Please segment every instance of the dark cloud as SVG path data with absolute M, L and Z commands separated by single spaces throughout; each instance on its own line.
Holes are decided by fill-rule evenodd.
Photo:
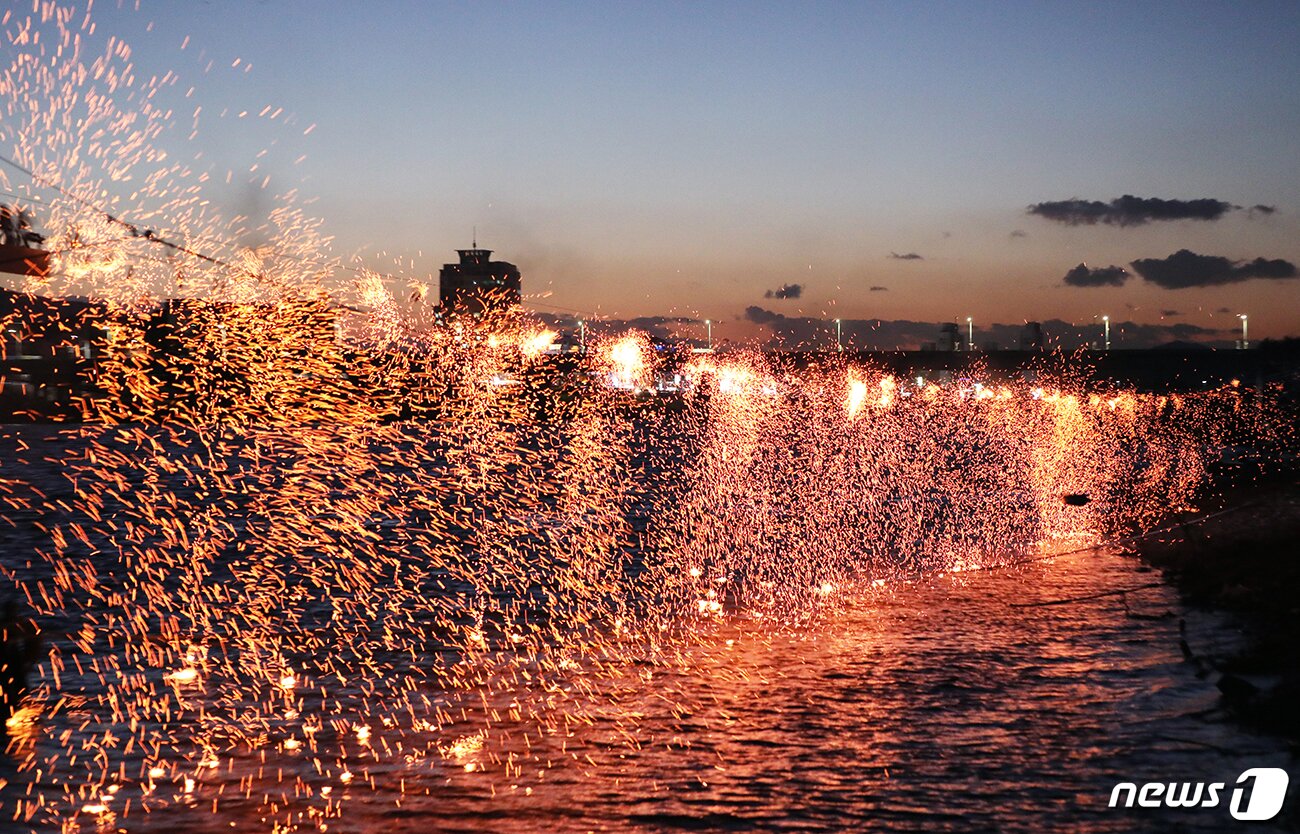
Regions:
M 1129 277 L 1129 273 L 1123 267 L 1115 266 L 1092 268 L 1081 262 L 1079 265 L 1067 272 L 1063 279 L 1066 286 L 1083 287 L 1122 286 Z
M 620 325 L 625 323 L 628 328 L 646 331 L 653 335 L 662 336 L 669 335 L 681 326 L 693 326 L 703 324 L 700 320 L 688 317 L 672 316 L 644 316 L 620 321 Z
M 830 350 L 836 345 L 835 319 L 788 315 L 751 305 L 737 318 L 763 326 L 769 334 L 757 341 L 765 348 L 791 350 L 811 349 Z M 845 346 L 857 350 L 916 350 L 938 341 L 941 323 L 914 320 L 842 319 L 841 326 Z M 1211 347 L 1231 348 L 1240 329 L 1237 323 L 1223 329 L 1214 329 L 1183 322 L 1177 323 L 1141 324 L 1111 320 L 1112 340 L 1126 348 L 1148 348 L 1176 341 L 1194 342 Z M 605 338 L 636 329 L 669 342 L 684 341 L 699 343 L 705 335 L 703 320 L 684 316 L 649 316 L 629 319 L 586 318 L 588 338 Z M 1073 350 L 1100 339 L 1100 320 L 1078 324 L 1050 318 L 1041 322 L 1050 349 Z M 1025 323 L 976 323 L 977 343 L 996 342 L 1004 348 L 1014 348 Z M 530 312 L 533 317 L 562 333 L 577 334 L 576 316 L 549 312 Z M 715 318 L 715 341 L 720 339 Z
M 1190 219 L 1208 221 L 1219 220 L 1225 213 L 1240 208 L 1227 202 L 1209 198 L 1189 200 L 1168 200 L 1157 198 L 1140 198 L 1129 194 L 1108 202 L 1082 200 L 1078 198 L 1032 204 L 1027 209 L 1027 213 L 1069 225 L 1092 225 L 1098 223 L 1122 226 L 1142 225 L 1154 221 L 1166 221 Z
M 1022 230 L 1017 229 L 1010 232 L 1009 237 L 1013 239 L 1020 238 L 1025 238 L 1028 236 L 1026 232 Z
M 904 260 L 923 260 L 924 258 L 920 255 L 914 252 L 902 254 L 891 252 L 889 256 L 891 259 Z
M 1248 209 L 1248 214 L 1251 218 L 1258 214 L 1268 216 L 1277 212 L 1277 208 L 1278 207 L 1260 204 L 1256 204 Z
M 1128 349 L 1147 349 L 1175 342 L 1189 342 L 1217 348 L 1229 348 L 1233 346 L 1232 329 L 1217 329 L 1184 322 L 1144 324 L 1131 321 L 1119 321 L 1112 317 L 1110 323 L 1112 342 Z M 1103 341 L 1103 325 L 1100 320 L 1084 323 L 1075 323 L 1051 318 L 1041 323 L 1049 346 L 1067 351 Z M 1006 346 L 1014 345 L 1019 326 L 996 324 L 988 328 L 991 338 Z
M 940 323 L 906 320 L 869 320 L 843 319 L 840 324 L 845 347 L 875 350 L 920 349 L 939 340 Z M 789 350 L 834 348 L 836 338 L 835 320 L 810 317 L 792 317 L 754 306 L 745 310 L 744 319 L 765 326 L 770 332 L 767 347 Z M 1111 320 L 1112 340 L 1128 348 L 1148 348 L 1176 341 L 1195 342 L 1214 347 L 1232 347 L 1231 329 L 1219 330 L 1188 323 L 1150 324 Z M 1101 321 L 1079 324 L 1054 319 L 1041 322 L 1049 347 L 1072 350 L 1101 340 Z M 995 342 L 1005 348 L 1012 348 L 1017 344 L 1024 322 L 976 325 L 977 342 Z
M 681 316 L 645 316 L 627 319 L 607 319 L 592 317 L 586 317 L 586 329 L 590 335 L 613 335 L 632 330 L 642 331 L 655 338 L 670 341 L 681 339 L 702 338 L 704 323 L 699 319 Z M 531 311 L 530 315 L 555 330 L 565 332 L 576 330 L 578 321 L 574 315 L 551 312 Z
M 841 330 L 844 344 L 855 349 L 915 349 L 938 338 L 939 324 L 928 322 L 842 319 Z M 836 342 L 836 325 L 834 320 L 810 317 L 790 317 L 758 307 L 748 307 L 743 317 L 748 321 L 766 326 L 771 334 L 767 343 L 770 347 L 789 350 L 833 348 Z
M 1160 311 L 1162 317 L 1175 317 L 1181 315 L 1180 311 L 1175 310 L 1171 309 L 1165 309 Z
M 1179 289 L 1230 284 L 1257 278 L 1275 280 L 1296 278 L 1298 273 L 1295 265 L 1287 260 L 1258 258 L 1250 261 L 1233 261 L 1225 257 L 1200 255 L 1184 249 L 1164 259 L 1139 259 L 1130 264 L 1145 280 L 1167 289 Z
M 787 317 L 779 313 L 767 310 L 758 306 L 750 306 L 745 309 L 744 319 L 753 323 L 761 325 L 765 325 L 786 319 Z
M 1226 307 L 1220 307 L 1216 312 L 1220 314 L 1230 314 L 1231 310 Z
M 1110 323 L 1112 342 L 1127 348 L 1150 348 L 1174 342 L 1200 343 L 1210 347 L 1231 347 L 1232 341 L 1220 338 L 1226 331 L 1188 323 L 1160 324 L 1141 324 L 1130 321 L 1117 321 L 1113 319 Z M 1044 329 L 1048 332 L 1059 335 L 1063 346 L 1077 340 L 1081 343 L 1100 341 L 1102 337 L 1101 322 L 1081 327 L 1053 322 L 1044 324 Z
M 888 287 L 878 285 L 874 285 L 869 288 L 869 292 L 881 292 L 888 291 Z
M 799 284 L 786 284 L 775 290 L 770 290 L 765 293 L 765 298 L 778 300 L 797 299 L 801 297 L 803 290 L 803 285 Z

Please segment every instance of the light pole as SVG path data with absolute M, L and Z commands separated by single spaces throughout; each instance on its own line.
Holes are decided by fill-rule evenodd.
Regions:
M 1245 314 L 1240 314 L 1239 316 L 1242 326 L 1242 332 L 1241 349 L 1249 349 L 1248 332 L 1248 316 Z
M 842 336 L 842 322 L 840 318 L 835 319 L 837 342 L 837 350 L 841 352 L 843 351 Z
M 968 316 L 966 319 L 968 326 L 968 334 L 967 351 L 974 351 L 973 336 L 973 322 L 972 317 Z
M 711 319 L 706 319 L 705 323 L 707 328 L 707 346 L 709 351 L 712 351 L 713 347 L 712 334 L 712 326 Z
M 1103 318 L 1104 330 L 1104 350 L 1109 351 L 1111 346 L 1109 316 L 1104 314 Z

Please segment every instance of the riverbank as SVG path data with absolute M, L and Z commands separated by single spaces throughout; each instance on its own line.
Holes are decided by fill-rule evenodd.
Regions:
M 1238 619 L 1246 635 L 1245 647 L 1232 657 L 1201 658 L 1195 645 L 1183 647 L 1190 660 L 1222 674 L 1220 685 L 1226 705 L 1241 722 L 1255 729 L 1280 735 L 1296 746 L 1300 743 L 1300 614 L 1300 475 L 1290 472 L 1250 486 L 1232 490 L 1222 506 L 1240 508 L 1196 524 L 1190 515 L 1186 524 L 1161 535 L 1139 541 L 1135 546 L 1139 558 L 1159 569 L 1190 605 L 1228 612 Z

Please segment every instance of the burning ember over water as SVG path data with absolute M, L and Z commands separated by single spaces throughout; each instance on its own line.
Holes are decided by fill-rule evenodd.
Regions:
M 629 752 L 646 741 L 620 696 L 663 667 L 691 673 L 701 653 L 816 629 L 828 612 L 922 575 L 986 568 L 1099 541 L 1116 532 L 1151 525 L 1202 487 L 1208 462 L 1235 432 L 1269 436 L 1289 429 L 1238 388 L 1190 396 L 1092 395 L 1073 382 L 973 389 L 904 383 L 875 368 L 837 363 L 797 371 L 761 354 L 711 355 L 684 366 L 681 396 L 647 397 L 661 362 L 646 336 L 629 332 L 572 357 L 547 356 L 558 334 L 519 320 L 436 330 L 418 328 L 373 273 L 359 275 L 351 300 L 368 312 L 362 333 L 340 337 L 326 242 L 290 198 L 268 218 L 265 246 L 240 248 L 241 218 L 221 218 L 202 192 L 211 173 L 162 155 L 155 143 L 164 132 L 201 114 L 156 112 L 147 102 L 175 78 L 136 79 L 122 42 L 91 56 L 85 16 L 42 2 L 31 16 L 6 11 L 2 23 L 14 60 L 1 79 L 4 145 L 34 177 L 6 179 L 5 191 L 64 189 L 43 216 L 60 273 L 94 288 L 108 342 L 87 424 L 63 429 L 42 449 L 14 435 L 18 456 L 0 467 L 0 520 L 19 540 L 3 560 L 3 584 L 42 625 L 28 690 L 7 725 L 18 773 L 2 794 L 4 819 L 30 827 L 115 828 L 180 805 L 246 815 L 282 829 L 322 829 L 376 789 L 424 793 L 456 780 L 481 791 L 528 795 L 553 769 L 587 767 L 567 754 L 597 717 L 614 721 Z M 173 292 L 183 284 L 167 333 L 150 332 L 141 310 Z M 28 482 L 32 467 L 56 470 L 58 490 Z

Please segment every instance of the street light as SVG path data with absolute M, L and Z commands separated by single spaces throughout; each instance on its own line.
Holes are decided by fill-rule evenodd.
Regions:
M 841 352 L 843 351 L 842 336 L 842 322 L 840 318 L 835 319 L 837 342 L 837 350 Z
M 1104 350 L 1109 351 L 1111 346 L 1109 316 L 1104 314 L 1103 318 L 1104 328 Z
M 1245 314 L 1240 314 L 1239 317 L 1242 324 L 1242 332 L 1241 349 L 1249 349 L 1248 332 L 1248 316 Z
M 972 317 L 968 316 L 966 319 L 968 326 L 968 334 L 967 351 L 974 351 L 973 336 L 973 324 Z
M 709 350 L 712 351 L 713 347 L 712 334 L 712 326 L 711 319 L 706 319 L 707 335 L 707 345 Z
M 586 354 L 585 320 L 580 318 L 579 317 L 578 322 L 580 333 L 580 349 L 583 354 Z

